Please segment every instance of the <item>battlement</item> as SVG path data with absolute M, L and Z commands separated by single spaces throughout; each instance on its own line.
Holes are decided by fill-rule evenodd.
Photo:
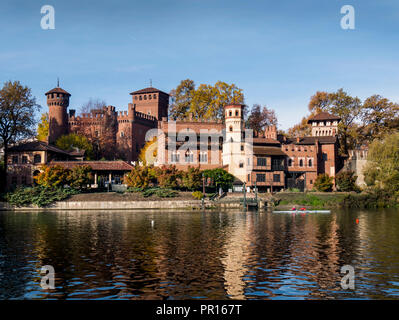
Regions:
M 133 111 L 134 113 L 134 119 L 139 121 L 156 122 L 157 120 L 157 118 L 153 116 L 143 113 L 137 111 Z

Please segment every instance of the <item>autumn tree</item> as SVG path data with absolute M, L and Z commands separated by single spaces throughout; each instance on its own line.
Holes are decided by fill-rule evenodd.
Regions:
M 273 125 L 277 126 L 277 118 L 273 109 L 270 109 L 265 106 L 262 107 L 262 106 L 258 104 L 254 104 L 251 110 L 247 120 L 246 123 L 247 126 L 256 132 L 264 131 L 265 127 Z
M 399 105 L 390 101 L 387 99 L 379 95 L 373 95 L 364 101 L 360 114 L 361 122 L 362 120 L 361 136 L 364 140 L 370 142 L 376 138 L 380 138 L 384 135 L 399 130 L 399 123 L 395 122 L 399 116 Z
M 149 168 L 148 166 L 144 166 L 136 165 L 124 178 L 124 182 L 128 187 L 140 189 L 145 189 L 150 185 L 151 181 L 151 177 L 150 173 Z
M 41 186 L 51 188 L 61 187 L 68 184 L 68 180 L 70 172 L 71 171 L 63 167 L 58 165 L 52 166 L 48 166 L 44 165 L 41 167 L 41 171 L 38 175 L 34 176 L 36 183 Z
M 187 79 L 181 81 L 177 88 L 172 90 L 170 94 L 171 103 L 170 108 L 170 115 L 171 119 L 179 119 L 181 120 L 188 117 L 189 110 L 191 105 L 195 90 L 195 84 L 193 80 Z
M 87 137 L 75 133 L 71 133 L 71 134 L 64 135 L 58 138 L 55 144 L 57 147 L 63 150 L 68 151 L 74 151 L 75 149 L 84 150 L 86 151 L 86 158 L 89 160 L 93 159 L 94 156 L 93 151 L 93 147 L 91 143 L 89 141 Z
M 244 96 L 241 89 L 240 89 L 235 85 L 219 81 L 214 85 L 202 84 L 196 89 L 193 80 L 187 79 L 182 81 L 178 87 L 174 90 L 172 90 L 172 99 L 171 118 L 181 120 L 191 117 L 197 121 L 204 119 L 224 119 L 224 107 L 229 104 L 244 104 Z
M 357 127 L 355 121 L 359 117 L 362 106 L 361 100 L 357 97 L 353 97 L 347 94 L 343 89 L 340 89 L 336 92 L 331 93 L 323 92 L 317 92 L 311 99 L 309 103 L 309 110 L 317 114 L 323 111 L 328 112 L 341 118 L 341 120 L 338 126 L 338 137 L 340 144 L 340 155 L 346 155 L 349 149 L 353 147 L 356 142 L 357 134 Z
M 41 117 L 40 123 L 38 124 L 37 135 L 37 139 L 41 141 L 46 141 L 48 136 L 49 130 L 49 117 L 48 113 L 43 113 Z
M 288 129 L 288 131 L 287 132 L 289 137 L 302 137 L 307 136 L 311 134 L 311 127 L 308 123 L 308 121 L 311 116 L 312 115 L 305 117 L 302 118 L 301 122 Z
M 158 143 L 156 137 L 152 137 L 154 138 L 149 141 L 147 141 L 144 146 L 140 151 L 140 153 L 137 159 L 145 165 L 153 165 L 157 158 Z
M 40 108 L 35 99 L 31 93 L 31 89 L 25 86 L 21 85 L 19 81 L 7 81 L 0 91 L 0 147 L 3 147 L 4 157 L 4 163 L 7 163 L 9 145 L 25 138 L 34 137 L 36 132 L 36 125 L 35 114 Z M 0 188 L 4 188 L 6 185 L 6 165 L 3 168 L 3 172 L 0 176 L 4 179 L 0 183 Z

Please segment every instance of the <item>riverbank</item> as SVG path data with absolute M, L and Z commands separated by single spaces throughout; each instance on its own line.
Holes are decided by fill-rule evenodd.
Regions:
M 28 211 L 77 210 L 144 210 L 148 209 L 171 210 L 199 210 L 203 209 L 203 204 L 201 200 L 196 200 L 190 192 L 178 192 L 177 196 L 173 198 L 164 198 L 154 195 L 150 198 L 144 197 L 142 193 L 126 193 L 105 192 L 101 193 L 84 193 L 73 195 L 64 200 L 55 202 L 45 207 L 40 207 L 33 205 L 17 207 L 5 202 L 0 202 L 0 210 Z M 261 209 L 270 208 L 281 210 L 291 209 L 293 207 L 305 207 L 309 209 L 360 208 L 358 209 L 371 208 L 382 208 L 399 207 L 398 201 L 386 194 L 380 193 L 374 193 L 334 192 L 328 193 L 310 192 L 306 193 L 296 192 L 293 193 L 285 192 L 273 194 L 258 194 L 258 198 Z M 240 200 L 244 195 L 237 193 L 229 193 L 220 200 L 212 201 L 208 199 L 204 200 L 205 209 L 237 209 L 241 208 Z M 255 194 L 247 194 L 247 198 L 253 198 Z

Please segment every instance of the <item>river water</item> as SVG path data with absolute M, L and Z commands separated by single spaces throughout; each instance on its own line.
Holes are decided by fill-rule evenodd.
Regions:
M 231 211 L 215 212 L 137 212 L 131 211 L 108 212 L 104 211 L 92 212 L 0 212 L 0 299 L 384 299 L 399 299 L 399 210 L 365 211 L 353 210 L 348 211 L 334 211 L 330 214 L 281 214 Z M 55 290 L 43 290 L 40 285 L 41 280 L 40 267 L 51 264 L 55 270 Z M 342 289 L 340 269 L 345 265 L 353 266 L 355 272 L 354 289 Z

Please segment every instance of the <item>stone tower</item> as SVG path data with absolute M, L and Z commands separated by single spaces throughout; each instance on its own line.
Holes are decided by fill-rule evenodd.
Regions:
M 245 142 L 245 136 L 246 132 L 244 126 L 244 105 L 229 105 L 225 107 L 225 140 L 223 146 L 223 150 L 222 157 L 224 166 L 229 165 L 228 171 L 238 178 L 242 181 L 246 181 L 248 166 L 251 163 L 252 159 L 247 159 L 248 147 Z
M 67 109 L 69 105 L 69 98 L 71 94 L 59 87 L 56 87 L 45 94 L 47 97 L 47 103 L 49 110 L 49 128 L 48 143 L 53 144 L 61 136 L 68 133 L 68 118 Z
M 143 89 L 137 91 L 131 92 L 133 102 L 133 106 L 137 112 L 139 112 L 155 117 L 159 122 L 164 117 L 168 117 L 169 96 L 168 94 L 157 89 L 152 87 L 147 88 Z

